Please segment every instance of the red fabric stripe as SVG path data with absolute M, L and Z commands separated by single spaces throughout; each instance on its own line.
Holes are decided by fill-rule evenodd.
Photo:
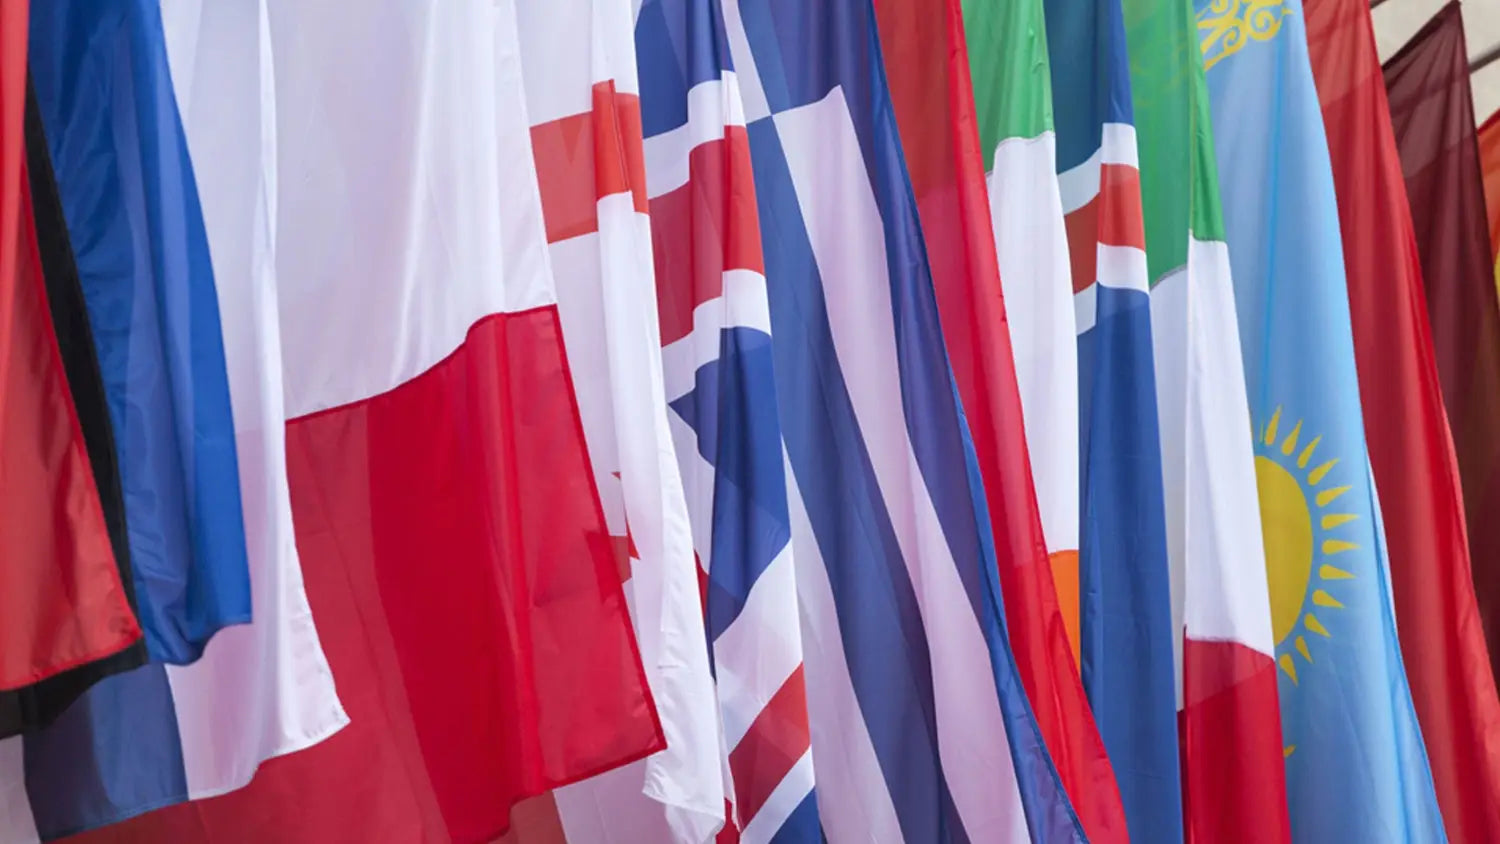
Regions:
M 1179 714 L 1186 828 L 1188 844 L 1276 844 L 1291 841 L 1286 797 L 1276 671 L 1272 657 L 1235 642 L 1186 639 L 1184 643 L 1184 709 Z
M 1100 844 L 1124 839 L 1127 833 L 1123 805 L 1111 765 L 1087 701 L 1068 638 L 1051 571 L 1033 483 L 995 248 L 960 4 L 955 0 L 880 0 L 875 4 L 879 34 L 901 141 L 913 183 L 943 331 L 962 404 L 969 421 L 988 506 L 1009 633 L 1019 673 L 1057 771 L 1090 840 Z
M 588 460 L 555 306 L 483 318 L 451 356 L 412 380 L 374 398 L 291 421 L 287 430 L 288 465 L 297 536 L 309 599 L 351 724 L 328 741 L 267 764 L 249 787 L 220 798 L 157 812 L 103 832 L 102 841 L 487 841 L 507 831 L 514 803 L 634 760 L 665 746 L 647 688 Z
M 794 765 L 807 751 L 810 745 L 804 673 L 800 664 L 763 709 L 740 742 L 729 754 L 729 765 L 735 784 L 738 817 L 746 823 L 753 818 Z
M 1097 280 L 1097 255 L 1101 196 L 1095 195 L 1088 203 L 1065 216 L 1064 220 L 1069 249 L 1073 288 L 1075 294 L 1087 288 Z
M 1127 165 L 1105 164 L 1101 168 L 1101 191 L 1096 200 L 1101 202 L 1101 212 L 1099 216 L 1098 243 L 1109 246 L 1123 246 L 1145 250 L 1145 238 L 1141 207 L 1140 176 L 1138 169 Z
M 0 338 L 0 490 L 4 491 L 0 520 L 0 689 L 17 689 L 121 651 L 142 637 L 141 631 L 127 601 L 62 359 L 47 297 L 22 146 L 22 109 L 24 104 L 27 6 L 23 1 L 0 5 L 0 43 L 6 51 L 0 58 L 0 127 L 7 133 L 0 141 Z
M 531 135 L 548 241 L 554 242 L 598 231 L 597 201 L 619 193 L 631 192 L 636 211 L 646 212 L 644 163 L 639 96 L 616 92 L 613 80 L 594 84 L 591 111 L 532 126 Z
M 659 311 L 663 346 L 691 334 L 693 308 L 722 294 L 724 270 L 741 269 L 764 273 L 760 236 L 747 133 L 743 126 L 726 127 L 724 138 L 698 145 L 689 154 L 689 182 L 650 201 Z

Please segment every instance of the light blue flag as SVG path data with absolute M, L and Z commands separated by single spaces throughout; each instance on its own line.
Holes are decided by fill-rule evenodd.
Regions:
M 1308 52 L 1300 0 L 1198 0 L 1196 10 L 1205 63 L 1253 428 L 1276 647 L 1291 824 L 1295 840 L 1305 842 L 1428 842 L 1446 839 L 1399 649 L 1373 480 L 1368 467 L 1333 178 Z

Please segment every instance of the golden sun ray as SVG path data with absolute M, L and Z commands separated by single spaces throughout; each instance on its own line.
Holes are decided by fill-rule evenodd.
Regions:
M 1326 539 L 1322 542 L 1321 549 L 1325 555 L 1332 555 L 1342 553 L 1353 550 L 1357 550 L 1360 546 L 1355 543 L 1337 539 Z
M 1325 607 L 1334 608 L 1343 608 L 1344 605 L 1331 595 L 1322 589 L 1315 589 L 1312 595 L 1312 600 L 1314 604 Z
M 1280 446 L 1282 455 L 1291 455 L 1297 446 L 1302 422 L 1303 421 L 1299 420 Z
M 1266 426 L 1264 437 L 1264 443 L 1267 445 L 1272 445 L 1276 438 L 1276 434 L 1281 411 L 1281 407 L 1277 406 Z
M 1356 520 L 1357 516 L 1353 514 L 1339 513 L 1341 514 L 1328 514 L 1321 517 L 1320 523 L 1323 530 L 1328 530 Z
M 1294 644 L 1297 650 L 1307 662 L 1312 662 L 1312 660 L 1305 638 L 1300 635 L 1296 637 Z
M 1329 580 L 1345 580 L 1355 578 L 1354 574 L 1329 564 L 1323 564 L 1319 570 L 1319 575 L 1322 579 Z
M 1338 457 L 1320 465 L 1311 471 L 1308 476 L 1308 481 L 1310 485 L 1315 486 L 1320 484 L 1329 471 L 1339 462 Z
M 1346 485 L 1344 486 L 1336 487 L 1321 491 L 1316 495 L 1315 502 L 1320 509 L 1325 507 L 1353 487 Z
M 1305 615 L 1304 621 L 1304 625 L 1311 631 L 1325 637 L 1331 638 L 1331 634 L 1317 618 L 1310 613 Z
M 1278 663 L 1281 668 L 1289 677 L 1295 685 L 1299 683 L 1294 662 L 1290 654 L 1282 654 L 1278 659 Z
M 1316 448 L 1321 440 L 1321 435 L 1313 438 L 1304 449 L 1299 456 L 1297 462 L 1298 467 L 1305 469 L 1313 456 Z

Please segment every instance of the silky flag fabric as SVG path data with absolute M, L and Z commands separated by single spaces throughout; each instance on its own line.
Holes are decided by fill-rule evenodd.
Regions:
M 1470 573 L 1461 484 L 1444 407 L 1412 221 L 1378 59 L 1368 4 L 1352 0 L 1315 0 L 1306 6 L 1311 58 L 1327 131 L 1338 199 L 1352 321 L 1371 462 L 1380 489 L 1399 636 L 1448 836 L 1457 842 L 1500 839 L 1500 807 L 1491 797 L 1500 791 L 1500 713 Z M 1477 283 L 1498 320 L 1487 250 L 1478 263 Z M 1461 48 L 1453 67 L 1468 78 Z M 1444 288 L 1453 282 L 1439 278 L 1430 285 Z M 1465 109 L 1467 124 L 1472 134 L 1472 111 Z M 1477 297 L 1468 307 L 1484 306 Z
M 972 4 L 967 12 L 957 0 L 877 0 L 875 5 L 889 87 L 928 254 L 943 335 L 974 446 L 990 519 L 1009 638 L 1023 685 L 1059 776 L 1088 835 L 1097 842 L 1125 834 L 1123 810 L 1110 766 L 1084 694 L 1055 587 L 1027 449 L 1027 425 L 1010 336 L 1011 325 L 1032 324 L 1060 299 L 1066 306 L 1066 266 L 1054 244 L 1038 240 L 1020 221 L 1051 220 L 1060 239 L 1061 219 L 1054 181 L 1033 174 L 1031 164 L 1051 162 L 1051 135 L 1007 138 L 986 156 L 979 144 L 995 128 L 1026 134 L 1018 110 L 1005 104 L 1014 94 L 1043 113 L 1048 98 L 1044 68 L 1025 58 L 1000 63 L 1029 14 L 1040 14 L 1040 1 L 1017 5 L 1020 15 L 991 4 Z M 1071 362 L 1071 338 L 1063 331 L 1061 344 L 1047 331 L 1027 334 L 1033 344 L 1031 361 Z M 1024 290 L 1016 295 L 1024 310 L 1007 321 L 1008 297 L 1002 296 L 1001 269 Z M 1053 411 L 1044 408 L 1061 390 L 1041 390 L 1033 383 L 1038 421 Z M 1039 430 L 1033 457 L 1053 444 Z M 1076 574 L 1076 561 L 1069 552 L 1056 562 Z M 1068 489 L 1076 489 L 1076 458 L 1063 460 L 1073 473 Z M 977 101 L 970 70 L 984 75 Z M 1031 378 L 1046 378 L 1045 366 L 1027 369 Z M 1062 509 L 1076 516 L 1076 497 Z M 971 33 L 977 53 L 967 50 Z M 995 162 L 987 184 L 985 168 Z
M 869 0 L 731 0 L 725 4 L 725 30 L 743 97 L 760 216 L 781 419 L 790 474 L 789 508 L 797 569 L 819 817 L 829 842 L 1001 840 L 1078 841 L 1083 837 L 1051 766 L 1008 648 L 991 536 L 975 458 L 945 354 L 924 241 L 887 89 L 876 23 Z
M 1366 448 L 1334 181 L 1309 60 L 1301 3 L 1294 1 L 1260 11 L 1247 0 L 1198 3 L 1198 26 L 1207 78 L 1251 416 L 1279 687 L 1289 812 L 1295 841 L 1442 841 L 1443 829 L 1396 635 L 1390 580 Z
M 1419 259 L 1438 377 L 1460 475 L 1472 572 L 1456 560 L 1435 575 L 1430 554 L 1410 573 L 1396 569 L 1397 621 L 1413 680 L 1413 692 L 1450 837 L 1461 840 L 1485 840 L 1500 836 L 1500 808 L 1492 797 L 1500 787 L 1500 704 L 1496 700 L 1494 672 L 1500 658 L 1500 527 L 1493 515 L 1500 510 L 1500 299 L 1496 292 L 1461 13 L 1456 3 L 1445 7 L 1385 65 L 1384 76 Z
M 963 5 L 965 35 L 970 48 L 971 81 L 1000 275 L 1032 476 L 1058 601 L 1075 663 L 1080 659 L 1079 468 L 1076 324 L 1071 300 L 1068 249 L 1057 183 L 1049 177 L 1056 157 L 1045 41 L 1037 37 L 1043 27 L 1040 3 L 999 4 L 970 0 Z
M 1155 381 L 1145 240 L 1123 16 L 1118 0 L 1051 0 L 1046 7 L 1046 35 L 1055 60 L 1050 63 L 1056 110 L 1059 156 L 1055 164 L 1069 239 L 1077 318 L 1082 479 L 1080 559 L 1084 681 L 1119 781 L 1132 838 L 1164 842 L 1183 840 L 1173 655 L 1176 650 Z
M 527 107 L 551 264 L 557 281 L 558 310 L 594 476 L 610 534 L 623 540 L 617 546 L 641 655 L 667 743 L 666 750 L 638 764 L 557 792 L 558 808 L 574 841 L 706 841 L 723 826 L 725 799 L 717 701 L 711 672 L 689 514 L 668 420 L 642 143 L 641 113 L 630 0 L 524 0 L 516 5 Z
M 265 197 L 277 304 L 292 510 L 308 595 L 351 725 L 317 746 L 266 764 L 249 787 L 223 797 L 147 816 L 98 836 L 103 840 L 246 842 L 331 840 L 489 842 L 507 829 L 514 802 L 652 753 L 663 746 L 594 483 L 562 339 L 531 148 L 515 5 L 389 2 L 352 29 L 347 18 L 296 2 L 204 3 L 194 52 L 195 88 L 216 77 L 263 85 L 244 98 L 203 94 L 206 103 L 260 102 L 258 125 L 221 126 L 218 144 L 240 143 L 259 163 L 240 157 L 240 187 L 275 186 Z
M 1152 329 L 1172 585 L 1172 605 L 1186 839 L 1198 842 L 1275 842 L 1289 839 L 1268 595 L 1240 340 L 1205 85 L 1191 6 L 1182 0 L 1126 0 L 1123 10 L 1130 60 L 1130 88 L 1141 162 L 1141 196 L 1152 313 Z
M 760 230 L 742 100 L 727 41 L 721 0 L 648 0 L 638 12 L 634 36 L 641 77 L 641 113 L 666 401 L 704 584 L 705 613 L 732 791 L 728 825 L 746 842 L 818 840 L 819 833 L 794 566 Z
M 118 496 L 110 497 L 108 465 L 92 468 L 98 421 L 91 387 L 75 367 L 93 355 L 77 328 L 78 303 L 54 301 L 54 284 L 64 284 L 49 259 L 56 251 L 40 245 L 22 126 L 28 99 L 25 1 L 0 4 L 0 125 L 6 133 L 0 144 L 0 381 L 0 482 L 11 505 L 0 519 L 0 597 L 4 631 L 0 653 L 0 738 L 38 727 L 54 719 L 91 684 L 113 672 L 137 665 L 144 659 L 140 629 L 130 605 L 128 551 L 118 541 Z M 57 236 L 60 222 L 49 218 L 41 229 Z M 15 797 L 0 784 L 0 809 Z
M 184 665 L 196 660 L 215 631 L 250 621 L 251 601 L 229 388 L 212 266 L 182 131 L 172 97 L 158 11 L 155 3 L 136 0 L 107 6 L 86 2 L 39 3 L 30 10 L 29 64 L 89 314 L 119 455 L 137 610 L 152 661 Z

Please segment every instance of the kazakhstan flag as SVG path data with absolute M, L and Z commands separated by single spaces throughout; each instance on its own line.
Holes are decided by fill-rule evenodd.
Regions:
M 1301 842 L 1430 842 L 1446 840 L 1399 650 L 1373 479 L 1368 467 L 1333 178 L 1309 60 L 1300 0 L 1198 0 L 1195 7 L 1207 80 L 1251 412 L 1277 659 L 1289 804 L 1294 839 Z

